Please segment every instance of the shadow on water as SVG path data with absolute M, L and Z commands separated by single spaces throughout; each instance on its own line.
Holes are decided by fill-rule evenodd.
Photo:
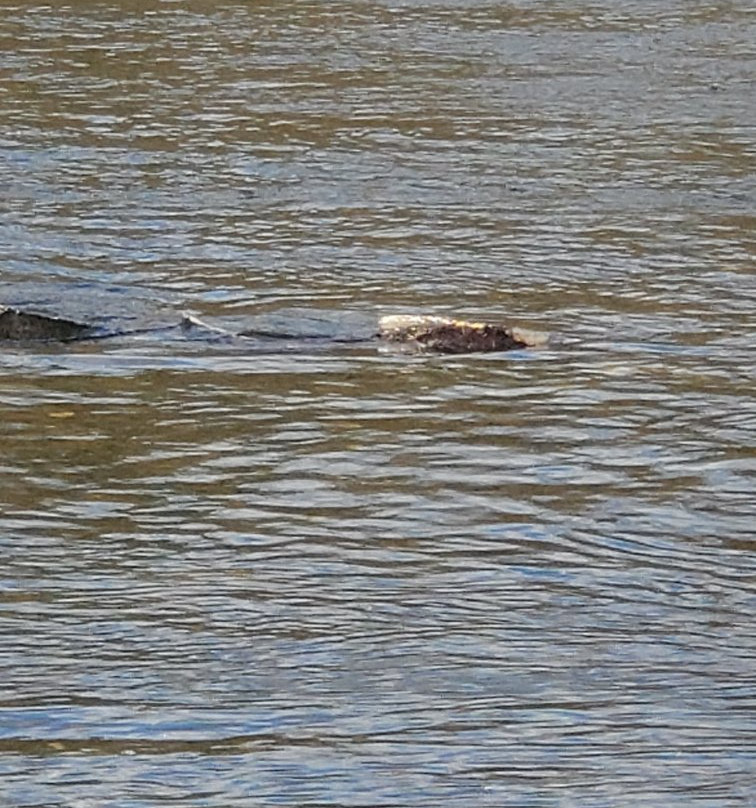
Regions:
M 211 4 L 199 0 L 154 7 L 71 2 L 65 10 L 19 2 L 5 10 L 0 51 L 8 86 L 0 112 L 0 300 L 112 330 L 163 330 L 88 342 L 4 345 L 0 357 L 0 543 L 4 569 L 0 598 L 0 794 L 7 805 L 236 805 L 507 806 L 744 806 L 753 790 L 755 459 L 752 80 L 752 17 L 739 4 L 585 3 Z M 555 335 L 544 349 L 466 356 L 418 355 L 339 341 L 368 333 L 382 314 L 417 312 L 508 322 Z M 226 330 L 287 333 L 285 340 L 194 337 L 173 329 L 185 309 Z

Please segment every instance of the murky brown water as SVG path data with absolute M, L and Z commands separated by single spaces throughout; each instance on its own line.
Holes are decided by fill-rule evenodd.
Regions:
M 0 18 L 0 300 L 121 327 L 174 323 L 184 308 L 224 328 L 262 323 L 294 335 L 348 336 L 369 333 L 378 314 L 403 311 L 467 314 L 551 331 L 548 349 L 487 356 L 416 357 L 359 344 L 291 339 L 253 344 L 150 335 L 61 347 L 5 346 L 0 357 L 0 605 L 0 801 L 5 806 L 513 806 L 744 806 L 756 790 L 756 612 L 755 181 L 754 13 L 746 2 L 294 2 L 230 4 L 178 2 L 4 3 Z

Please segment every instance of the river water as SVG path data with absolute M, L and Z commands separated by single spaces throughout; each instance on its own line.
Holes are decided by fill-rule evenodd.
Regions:
M 251 2 L 72 0 L 4 3 L 0 20 L 0 300 L 116 328 L 172 324 L 186 310 L 223 329 L 261 326 L 288 336 L 247 342 L 166 332 L 69 345 L 5 345 L 0 356 L 0 801 L 3 806 L 279 806 L 514 807 L 746 806 L 756 792 L 756 343 L 754 7 L 749 2 L 394 0 Z M 505 321 L 551 333 L 547 348 L 492 355 L 420 356 L 339 339 L 370 335 L 380 314 L 419 311 Z

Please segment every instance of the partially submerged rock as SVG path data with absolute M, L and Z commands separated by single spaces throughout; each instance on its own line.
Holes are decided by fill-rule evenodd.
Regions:
M 83 338 L 91 334 L 92 329 L 88 326 L 67 319 L 26 312 L 10 307 L 0 307 L 0 340 L 20 341 L 33 340 L 65 341 Z
M 368 339 L 380 338 L 386 341 L 434 353 L 455 354 L 477 352 L 495 352 L 543 345 L 547 340 L 547 335 L 497 324 L 476 322 L 426 315 L 391 315 L 380 318 L 378 334 L 371 335 Z M 0 307 L 0 341 L 72 341 L 82 339 L 100 339 L 110 336 L 123 336 L 148 333 L 159 334 L 176 328 L 185 334 L 197 331 L 204 335 L 222 336 L 226 338 L 263 336 L 267 338 L 302 339 L 308 338 L 276 331 L 246 330 L 236 335 L 187 315 L 176 325 L 159 328 L 141 328 L 108 333 L 71 320 L 23 311 L 12 307 Z M 324 336 L 325 341 L 344 342 L 343 338 Z M 357 341 L 363 342 L 367 339 L 361 336 Z
M 379 322 L 379 336 L 385 340 L 409 345 L 421 350 L 439 353 L 452 354 L 478 352 L 494 352 L 540 346 L 547 342 L 547 335 L 523 329 L 512 328 L 499 324 L 476 322 L 426 315 L 389 315 L 381 318 Z

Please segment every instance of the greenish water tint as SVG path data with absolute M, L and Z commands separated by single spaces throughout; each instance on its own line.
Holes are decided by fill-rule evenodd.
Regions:
M 755 792 L 756 458 L 754 212 L 756 205 L 753 68 L 756 20 L 747 3 L 335 2 L 219 3 L 175 2 L 6 3 L 0 24 L 0 301 L 111 327 L 175 324 L 185 309 L 220 327 L 277 327 L 293 337 L 246 346 L 167 333 L 63 346 L 5 346 L 0 357 L 0 803 L 10 806 L 460 806 L 698 806 L 736 808 Z M 417 311 L 500 320 L 553 333 L 547 349 L 462 357 L 410 357 L 368 345 L 296 339 L 368 334 L 380 314 Z

